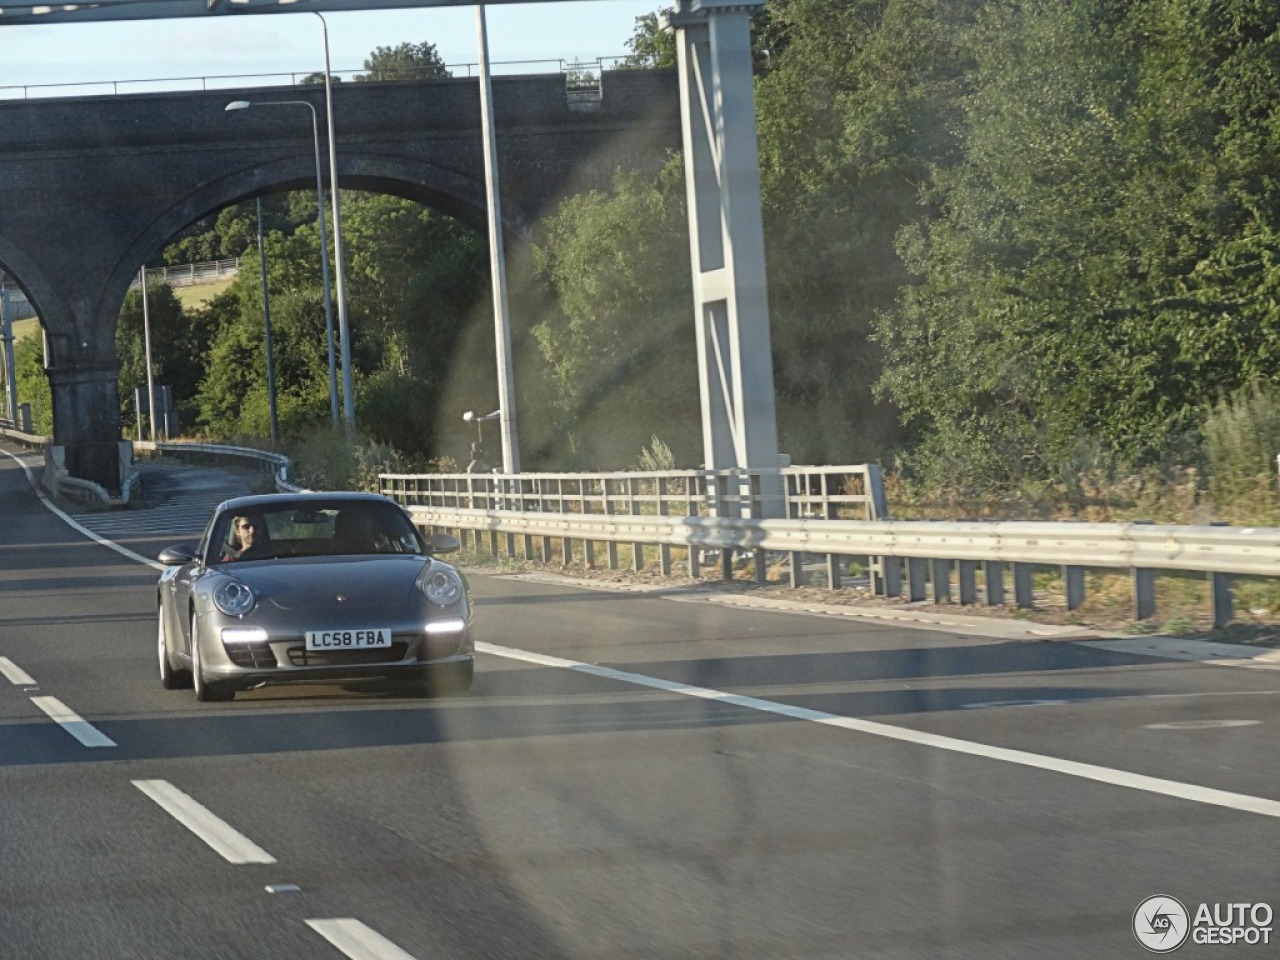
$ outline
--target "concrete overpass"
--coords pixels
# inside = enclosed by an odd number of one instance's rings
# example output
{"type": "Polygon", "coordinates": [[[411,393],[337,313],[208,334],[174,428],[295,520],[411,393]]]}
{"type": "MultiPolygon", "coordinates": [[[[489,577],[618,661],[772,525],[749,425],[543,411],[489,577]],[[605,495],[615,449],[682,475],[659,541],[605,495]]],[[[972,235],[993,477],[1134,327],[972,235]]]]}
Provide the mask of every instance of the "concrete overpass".
{"type": "MultiPolygon", "coordinates": [[[[301,86],[0,103],[0,267],[17,281],[42,318],[48,338],[55,440],[66,448],[69,472],[119,490],[118,440],[120,429],[115,327],[124,294],[141,265],[186,225],[229,204],[281,190],[314,189],[314,141],[307,111],[254,110],[228,115],[223,110],[229,100],[307,99],[322,113],[323,88],[301,86]]],[[[674,71],[606,72],[598,104],[570,103],[562,75],[493,78],[504,222],[509,235],[520,236],[560,199],[585,189],[606,187],[617,168],[655,172],[682,143],[678,80],[674,71]]],[[[382,192],[417,200],[484,231],[486,210],[478,83],[474,78],[418,82],[339,84],[333,88],[340,186],[382,192]]]]}

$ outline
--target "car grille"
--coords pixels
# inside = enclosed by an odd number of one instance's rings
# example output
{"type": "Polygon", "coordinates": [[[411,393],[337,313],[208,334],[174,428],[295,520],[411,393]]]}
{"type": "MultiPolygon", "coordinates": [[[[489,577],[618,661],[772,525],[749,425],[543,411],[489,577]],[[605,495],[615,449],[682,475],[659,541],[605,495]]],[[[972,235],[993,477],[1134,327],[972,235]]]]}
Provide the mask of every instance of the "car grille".
{"type": "Polygon", "coordinates": [[[255,669],[274,668],[277,664],[274,654],[266,643],[226,645],[227,656],[236,666],[255,669]]]}
{"type": "Polygon", "coordinates": [[[287,649],[287,654],[292,665],[297,667],[318,666],[352,666],[368,664],[395,663],[404,659],[409,645],[402,641],[395,641],[389,647],[369,649],[338,651],[307,651],[304,646],[292,646],[287,649]]]}

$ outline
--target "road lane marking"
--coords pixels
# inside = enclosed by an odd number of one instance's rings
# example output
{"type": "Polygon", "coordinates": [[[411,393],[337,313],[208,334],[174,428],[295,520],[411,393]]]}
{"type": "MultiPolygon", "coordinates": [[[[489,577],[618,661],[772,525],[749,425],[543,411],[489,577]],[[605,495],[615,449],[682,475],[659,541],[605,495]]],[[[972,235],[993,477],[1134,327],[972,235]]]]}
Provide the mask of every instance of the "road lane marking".
{"type": "Polygon", "coordinates": [[[18,463],[25,473],[33,491],[45,507],[77,531],[92,540],[130,559],[160,571],[165,570],[164,566],[112,541],[100,536],[82,525],[52,502],[41,490],[29,466],[18,457],[7,451],[0,451],[18,463]]]}
{"type": "Polygon", "coordinates": [[[86,747],[94,748],[101,747],[115,747],[117,744],[83,719],[59,700],[51,696],[31,697],[32,702],[71,735],[86,747]]]}
{"type": "Polygon", "coordinates": [[[0,672],[13,684],[17,686],[35,686],[35,680],[28,674],[6,657],[0,657],[0,672]]]}
{"type": "Polygon", "coordinates": [[[133,785],[154,801],[231,864],[259,863],[268,864],[277,862],[271,855],[223,821],[194,799],[164,780],[132,780],[133,785]]]}
{"type": "Polygon", "coordinates": [[[306,920],[307,924],[351,960],[415,960],[414,957],[361,922],[352,918],[306,920]]]}
{"type": "Polygon", "coordinates": [[[1280,801],[1163,779],[1095,765],[968,741],[881,723],[837,715],[707,688],[693,686],[649,676],[480,642],[476,642],[477,652],[554,668],[565,669],[603,678],[746,708],[762,712],[963,754],[1001,761],[1156,794],[1280,818],[1280,801]]]}

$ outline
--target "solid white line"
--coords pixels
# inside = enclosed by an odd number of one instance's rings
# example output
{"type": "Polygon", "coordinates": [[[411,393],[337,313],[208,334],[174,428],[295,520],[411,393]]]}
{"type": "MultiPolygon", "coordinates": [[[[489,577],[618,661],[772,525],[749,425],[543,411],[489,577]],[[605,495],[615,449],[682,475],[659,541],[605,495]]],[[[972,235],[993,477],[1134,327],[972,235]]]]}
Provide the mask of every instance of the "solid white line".
{"type": "Polygon", "coordinates": [[[56,698],[49,696],[31,697],[32,702],[71,735],[86,747],[94,748],[101,747],[115,747],[117,744],[71,710],[56,698]]]}
{"type": "Polygon", "coordinates": [[[1136,790],[1280,818],[1280,802],[1093,765],[927,733],[881,723],[842,716],[675,682],[600,666],[484,643],[476,643],[478,652],[554,668],[566,669],[599,677],[714,701],[768,713],[934,748],[1031,767],[1136,790]]]}
{"type": "Polygon", "coordinates": [[[411,955],[364,924],[352,918],[306,920],[307,924],[351,960],[416,960],[411,955]]]}
{"type": "Polygon", "coordinates": [[[21,459],[7,451],[0,450],[16,462],[25,472],[32,490],[48,510],[52,512],[77,531],[88,538],[130,559],[160,571],[164,571],[164,566],[137,553],[100,536],[83,526],[49,500],[41,490],[30,468],[21,459]]]}
{"type": "Polygon", "coordinates": [[[30,686],[35,685],[34,679],[6,657],[0,657],[0,673],[9,680],[12,684],[20,686],[30,686]]]}
{"type": "Polygon", "coordinates": [[[230,863],[236,864],[259,863],[268,864],[276,862],[275,858],[213,814],[194,799],[164,780],[132,780],[135,786],[230,863]]]}

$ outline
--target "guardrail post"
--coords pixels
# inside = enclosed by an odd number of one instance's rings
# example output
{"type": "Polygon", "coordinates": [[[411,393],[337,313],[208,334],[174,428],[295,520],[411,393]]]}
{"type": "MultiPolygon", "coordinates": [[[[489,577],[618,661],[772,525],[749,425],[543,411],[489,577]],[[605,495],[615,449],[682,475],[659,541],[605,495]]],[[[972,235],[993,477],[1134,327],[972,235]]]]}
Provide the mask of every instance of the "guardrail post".
{"type": "MultiPolygon", "coordinates": [[[[669,485],[667,477],[658,477],[657,482],[657,491],[658,495],[657,512],[660,517],[669,516],[667,498],[669,490],[669,485]]],[[[664,543],[659,546],[659,561],[661,576],[670,578],[672,571],[672,562],[671,545],[664,543]]]]}
{"type": "Polygon", "coordinates": [[[523,559],[526,561],[532,561],[534,557],[534,537],[528,533],[523,536],[523,559]]]}
{"type": "MultiPolygon", "coordinates": [[[[584,556],[584,564],[587,569],[595,569],[595,542],[585,538],[583,542],[584,556]]],[[[591,512],[589,503],[586,494],[586,480],[579,480],[579,500],[581,515],[586,516],[591,512]]]]}
{"type": "MultiPolygon", "coordinates": [[[[628,477],[625,482],[628,500],[628,514],[633,517],[640,515],[635,497],[634,478],[628,477]]],[[[633,560],[632,569],[637,572],[643,569],[645,562],[643,543],[632,542],[633,560]]]]}
{"type": "MultiPolygon", "coordinates": [[[[1234,603],[1231,574],[1226,573],[1208,572],[1206,576],[1208,581],[1213,625],[1216,630],[1226,627],[1234,618],[1234,603]]],[[[1211,526],[1227,526],[1228,524],[1222,521],[1214,521],[1211,526]]]]}
{"type": "Polygon", "coordinates": [[[791,552],[789,555],[789,581],[790,587],[794,589],[803,586],[805,581],[805,577],[803,565],[805,553],[791,552]]]}
{"type": "Polygon", "coordinates": [[[931,559],[932,573],[933,598],[935,603],[952,603],[950,569],[951,563],[948,559],[931,559]]]}
{"type": "Polygon", "coordinates": [[[1085,569],[1077,565],[1063,565],[1062,570],[1064,584],[1066,607],[1069,611],[1078,609],[1084,603],[1085,585],[1085,569]]]}
{"type": "Polygon", "coordinates": [[[984,561],[984,575],[986,602],[988,606],[1004,606],[1006,602],[1004,583],[1004,572],[1005,564],[1000,561],[984,561]]]}
{"type": "MultiPolygon", "coordinates": [[[[1155,578],[1156,571],[1148,568],[1131,568],[1133,583],[1134,615],[1136,620],[1144,620],[1152,618],[1156,611],[1155,578]]],[[[1151,524],[1150,520],[1136,520],[1134,524],[1151,524]]]]}
{"type": "Polygon", "coordinates": [[[925,600],[927,595],[926,578],[927,560],[923,558],[911,557],[907,559],[908,581],[908,598],[910,602],[920,602],[925,600]]]}
{"type": "Polygon", "coordinates": [[[1027,609],[1034,607],[1033,573],[1034,569],[1032,564],[1015,562],[1013,566],[1013,575],[1015,604],[1020,608],[1027,609]]]}
{"type": "Polygon", "coordinates": [[[977,562],[972,560],[959,560],[957,567],[957,575],[959,594],[959,602],[963,605],[975,605],[977,601],[976,574],[977,562]]]}
{"type": "MultiPolygon", "coordinates": [[[[603,478],[602,483],[603,503],[606,514],[611,516],[617,513],[611,494],[609,478],[603,478]]],[[[617,542],[609,539],[606,543],[607,562],[609,570],[616,570],[619,566],[617,542]]]]}
{"type": "Polygon", "coordinates": [[[687,548],[688,552],[688,564],[690,577],[695,580],[699,579],[701,566],[700,561],[700,547],[693,543],[690,543],[687,548]]]}
{"type": "Polygon", "coordinates": [[[834,590],[842,589],[842,571],[841,556],[834,554],[825,554],[825,563],[829,589],[834,590]]]}

